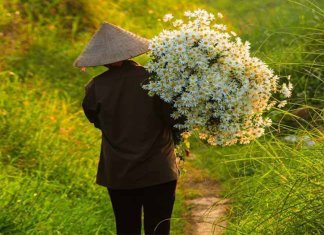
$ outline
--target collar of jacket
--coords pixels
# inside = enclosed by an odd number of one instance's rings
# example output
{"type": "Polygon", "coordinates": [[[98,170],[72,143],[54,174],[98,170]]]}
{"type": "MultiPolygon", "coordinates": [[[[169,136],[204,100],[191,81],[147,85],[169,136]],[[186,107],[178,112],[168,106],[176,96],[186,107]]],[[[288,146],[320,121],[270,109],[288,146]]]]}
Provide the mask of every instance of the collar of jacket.
{"type": "Polygon", "coordinates": [[[136,66],[140,65],[136,62],[132,60],[128,59],[126,60],[124,60],[121,66],[109,66],[109,70],[125,69],[132,66],[136,66]]]}

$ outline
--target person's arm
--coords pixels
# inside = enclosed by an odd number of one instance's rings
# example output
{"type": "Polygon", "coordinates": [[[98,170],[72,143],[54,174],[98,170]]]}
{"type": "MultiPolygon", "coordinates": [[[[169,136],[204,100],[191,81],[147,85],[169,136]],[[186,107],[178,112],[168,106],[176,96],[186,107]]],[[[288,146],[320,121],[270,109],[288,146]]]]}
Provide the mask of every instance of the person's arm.
{"type": "Polygon", "coordinates": [[[98,117],[98,115],[100,108],[99,104],[98,104],[95,92],[95,86],[94,79],[91,79],[89,83],[85,86],[85,96],[82,102],[82,107],[85,114],[89,122],[93,123],[96,128],[101,129],[100,127],[100,123],[98,117]]]}
{"type": "Polygon", "coordinates": [[[155,95],[154,97],[155,101],[155,105],[158,113],[160,117],[161,117],[163,121],[167,126],[172,127],[176,124],[176,120],[171,117],[171,112],[172,114],[173,110],[172,104],[166,102],[159,97],[160,96],[155,95]]]}
{"type": "Polygon", "coordinates": [[[180,143],[182,138],[181,135],[182,131],[177,128],[174,127],[174,125],[178,124],[182,124],[186,121],[185,120],[184,118],[174,119],[171,116],[174,110],[173,105],[164,101],[159,97],[158,96],[154,96],[157,111],[160,116],[165,124],[166,125],[171,128],[174,142],[175,146],[176,145],[180,143]]]}

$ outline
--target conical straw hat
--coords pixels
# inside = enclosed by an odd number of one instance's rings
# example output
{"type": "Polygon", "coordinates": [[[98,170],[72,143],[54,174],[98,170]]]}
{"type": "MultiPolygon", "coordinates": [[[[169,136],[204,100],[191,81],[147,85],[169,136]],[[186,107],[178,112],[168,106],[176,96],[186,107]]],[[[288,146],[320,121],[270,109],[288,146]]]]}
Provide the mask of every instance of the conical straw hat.
{"type": "Polygon", "coordinates": [[[74,62],[74,66],[79,67],[83,67],[96,66],[108,64],[131,58],[147,52],[149,51],[148,45],[149,41],[146,39],[136,35],[119,27],[109,23],[103,22],[100,28],[94,35],[84,50],[74,62]]]}

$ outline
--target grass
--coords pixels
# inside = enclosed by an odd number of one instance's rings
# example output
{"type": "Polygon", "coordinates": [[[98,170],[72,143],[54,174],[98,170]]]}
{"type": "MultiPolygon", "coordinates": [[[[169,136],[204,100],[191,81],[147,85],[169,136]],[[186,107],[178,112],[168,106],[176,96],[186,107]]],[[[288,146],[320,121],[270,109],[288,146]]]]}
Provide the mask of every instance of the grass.
{"type": "MultiPolygon", "coordinates": [[[[276,130],[270,130],[268,136],[250,145],[225,148],[209,148],[194,139],[192,144],[195,153],[200,156],[194,164],[210,171],[210,177],[223,181],[224,195],[233,199],[227,234],[315,234],[323,231],[320,208],[323,204],[322,186],[323,156],[321,137],[323,129],[323,81],[321,76],[323,65],[323,6],[320,1],[299,0],[293,1],[270,0],[232,1],[228,0],[210,1],[190,1],[181,0],[149,1],[144,0],[90,1],[55,0],[51,1],[31,0],[0,0],[0,113],[0,147],[0,234],[114,234],[115,228],[112,210],[106,190],[94,184],[100,144],[100,133],[87,122],[81,109],[84,86],[91,77],[101,72],[103,68],[93,68],[84,73],[72,67],[73,61],[102,21],[109,21],[149,38],[164,28],[159,20],[166,13],[171,12],[178,16],[185,10],[201,7],[215,13],[219,11],[225,15],[224,22],[244,39],[251,41],[253,53],[267,62],[282,76],[292,75],[295,91],[287,111],[274,110],[270,114],[277,123],[276,130]],[[306,148],[298,144],[289,144],[282,141],[281,133],[306,134],[315,138],[317,143],[314,147],[306,148]],[[298,118],[294,113],[298,108],[310,110],[306,118],[298,118]]],[[[181,216],[185,213],[183,192],[178,191],[172,222],[172,234],[182,234],[185,223],[181,216]]],[[[143,64],[148,60],[147,55],[135,59],[143,64]]]]}
{"type": "MultiPolygon", "coordinates": [[[[196,140],[192,152],[198,156],[194,164],[209,171],[210,177],[221,180],[223,197],[231,199],[231,211],[228,216],[229,224],[225,234],[320,234],[324,231],[322,206],[324,201],[323,188],[324,184],[323,179],[324,166],[323,161],[324,146],[323,142],[317,140],[315,145],[310,147],[304,146],[300,143],[290,144],[275,136],[259,140],[252,144],[244,146],[220,147],[208,147],[196,140]]],[[[315,140],[319,136],[313,135],[315,140]]]]}

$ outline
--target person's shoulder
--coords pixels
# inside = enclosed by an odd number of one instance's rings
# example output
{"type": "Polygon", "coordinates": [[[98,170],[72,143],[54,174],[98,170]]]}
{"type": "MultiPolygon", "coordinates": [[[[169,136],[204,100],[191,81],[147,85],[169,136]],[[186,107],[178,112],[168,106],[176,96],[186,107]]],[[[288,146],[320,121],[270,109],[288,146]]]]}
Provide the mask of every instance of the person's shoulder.
{"type": "Polygon", "coordinates": [[[93,86],[99,82],[105,77],[107,77],[108,73],[109,70],[108,70],[106,71],[105,71],[102,73],[91,78],[85,86],[86,90],[87,89],[93,86]]]}
{"type": "Polygon", "coordinates": [[[142,65],[132,60],[129,60],[130,63],[132,63],[133,68],[140,74],[143,76],[148,77],[149,75],[149,73],[147,69],[142,65]]]}
{"type": "Polygon", "coordinates": [[[144,69],[144,67],[139,63],[133,60],[129,59],[127,60],[125,60],[126,66],[129,66],[136,69],[144,69]]]}
{"type": "Polygon", "coordinates": [[[109,70],[107,70],[105,71],[100,74],[93,77],[92,79],[95,83],[99,83],[104,80],[108,80],[106,78],[111,76],[110,73],[111,75],[111,71],[109,70]]]}
{"type": "Polygon", "coordinates": [[[91,78],[85,85],[84,87],[85,91],[89,91],[90,89],[94,87],[94,78],[91,78]]]}

